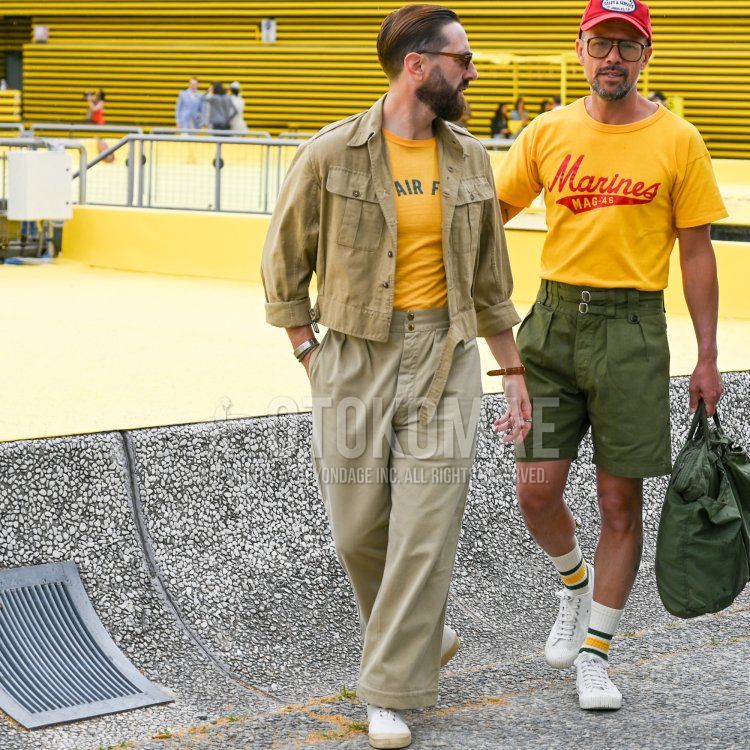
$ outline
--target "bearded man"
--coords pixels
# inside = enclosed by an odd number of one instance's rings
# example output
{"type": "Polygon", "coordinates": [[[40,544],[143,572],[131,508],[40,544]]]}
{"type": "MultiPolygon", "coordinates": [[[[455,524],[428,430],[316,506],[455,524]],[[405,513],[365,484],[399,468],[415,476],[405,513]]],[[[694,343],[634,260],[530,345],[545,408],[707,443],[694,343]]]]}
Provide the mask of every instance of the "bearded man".
{"type": "Polygon", "coordinates": [[[439,670],[459,649],[458,634],[444,626],[445,610],[473,458],[481,395],[480,367],[476,335],[485,337],[498,363],[507,366],[505,389],[517,427],[506,439],[522,439],[529,429],[530,409],[512,327],[519,319],[510,300],[512,281],[489,159],[480,142],[452,122],[464,112],[464,91],[477,76],[466,34],[454,12],[441,6],[409,5],[391,13],[383,22],[378,39],[378,56],[389,81],[389,91],[368,111],[327,127],[301,148],[287,176],[269,230],[262,261],[268,323],[286,328],[296,356],[309,373],[313,398],[313,457],[338,556],[357,596],[363,646],[357,692],[368,710],[370,744],[378,748],[407,747],[412,737],[401,710],[435,705],[439,670]],[[318,278],[317,303],[311,307],[308,290],[313,270],[318,278]],[[320,345],[313,334],[317,319],[329,328],[320,345]]]}

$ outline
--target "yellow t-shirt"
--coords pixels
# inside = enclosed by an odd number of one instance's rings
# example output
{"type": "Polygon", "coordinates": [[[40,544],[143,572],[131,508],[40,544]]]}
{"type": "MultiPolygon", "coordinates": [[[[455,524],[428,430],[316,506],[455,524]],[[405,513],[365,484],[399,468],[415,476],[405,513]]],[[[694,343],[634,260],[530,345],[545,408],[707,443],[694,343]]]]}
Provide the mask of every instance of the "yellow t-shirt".
{"type": "Polygon", "coordinates": [[[704,225],[727,216],[705,144],[694,126],[662,107],[646,119],[627,125],[607,125],[594,120],[585,109],[583,98],[566,107],[538,116],[520,135],[496,170],[497,197],[512,206],[527,207],[543,189],[548,229],[542,255],[541,278],[567,283],[600,287],[630,287],[650,291],[663,289],[668,285],[669,259],[678,229],[704,225]]]}
{"type": "Polygon", "coordinates": [[[383,130],[387,144],[397,215],[397,251],[394,290],[394,308],[399,310],[436,308],[447,306],[447,285],[443,257],[442,234],[442,213],[437,143],[435,138],[423,140],[409,140],[383,130]]]}

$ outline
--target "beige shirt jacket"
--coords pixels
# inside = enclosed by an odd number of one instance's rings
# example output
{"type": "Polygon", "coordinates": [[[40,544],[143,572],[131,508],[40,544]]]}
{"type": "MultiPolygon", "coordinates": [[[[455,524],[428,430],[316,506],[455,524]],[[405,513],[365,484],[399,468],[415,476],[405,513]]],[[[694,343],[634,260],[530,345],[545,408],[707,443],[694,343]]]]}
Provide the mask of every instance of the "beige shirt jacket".
{"type": "MultiPolygon", "coordinates": [[[[377,341],[387,341],[392,317],[397,244],[397,221],[393,185],[382,130],[384,96],[369,110],[326,127],[298,149],[281,189],[264,246],[261,269],[265,291],[267,323],[284,328],[304,326],[319,320],[323,325],[349,335],[377,341]],[[311,306],[309,288],[313,271],[317,277],[317,301],[311,306]]],[[[447,282],[450,328],[439,364],[419,413],[420,422],[427,424],[434,414],[449,373],[455,346],[460,342],[493,335],[513,327],[520,319],[511,301],[512,277],[489,158],[481,142],[461,128],[438,119],[435,123],[441,185],[443,254],[447,282]]]]}

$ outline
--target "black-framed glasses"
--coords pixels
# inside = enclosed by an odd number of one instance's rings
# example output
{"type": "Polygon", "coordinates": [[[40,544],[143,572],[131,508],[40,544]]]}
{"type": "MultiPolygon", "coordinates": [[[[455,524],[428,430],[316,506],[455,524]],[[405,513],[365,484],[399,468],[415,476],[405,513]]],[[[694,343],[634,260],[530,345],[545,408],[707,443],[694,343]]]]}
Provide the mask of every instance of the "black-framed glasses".
{"type": "Polygon", "coordinates": [[[586,42],[588,54],[592,57],[598,59],[602,59],[607,57],[614,46],[617,46],[620,57],[624,60],[630,62],[635,62],[642,59],[645,49],[651,46],[650,43],[644,44],[630,40],[618,40],[601,37],[589,37],[586,42]]]}
{"type": "Polygon", "coordinates": [[[462,62],[466,70],[468,70],[472,62],[474,54],[473,52],[459,53],[444,52],[440,51],[420,50],[418,54],[428,54],[444,56],[453,58],[462,62]]]}

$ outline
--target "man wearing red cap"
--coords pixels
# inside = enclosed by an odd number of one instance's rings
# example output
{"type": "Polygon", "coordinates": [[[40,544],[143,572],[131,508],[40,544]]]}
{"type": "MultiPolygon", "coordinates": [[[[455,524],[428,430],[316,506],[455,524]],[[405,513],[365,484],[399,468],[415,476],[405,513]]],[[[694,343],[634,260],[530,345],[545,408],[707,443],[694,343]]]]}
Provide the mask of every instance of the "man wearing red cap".
{"type": "MultiPolygon", "coordinates": [[[[635,86],[653,51],[649,8],[638,0],[590,0],[582,19],[576,49],[592,93],[562,109],[540,115],[521,133],[497,171],[495,183],[506,223],[544,190],[548,231],[542,255],[541,286],[536,302],[520,326],[518,340],[534,411],[533,428],[515,454],[529,471],[517,473],[518,500],[530,533],[551,558],[563,580],[559,612],[545,649],[546,660],[558,669],[576,665],[580,707],[587,709],[618,709],[623,698],[606,673],[609,648],[639,567],[642,545],[642,478],[670,473],[669,357],[663,299],[675,237],[679,242],[684,291],[698,341],[698,361],[690,381],[690,407],[694,411],[701,397],[711,415],[724,387],[717,366],[716,338],[718,291],[715,259],[710,238],[710,223],[727,215],[713,175],[709,154],[696,128],[667,110],[639,95],[635,86]],[[584,560],[575,535],[575,522],[562,497],[570,467],[590,426],[602,525],[593,568],[584,560]]],[[[515,426],[508,414],[494,424],[499,433],[515,426]]]]}

